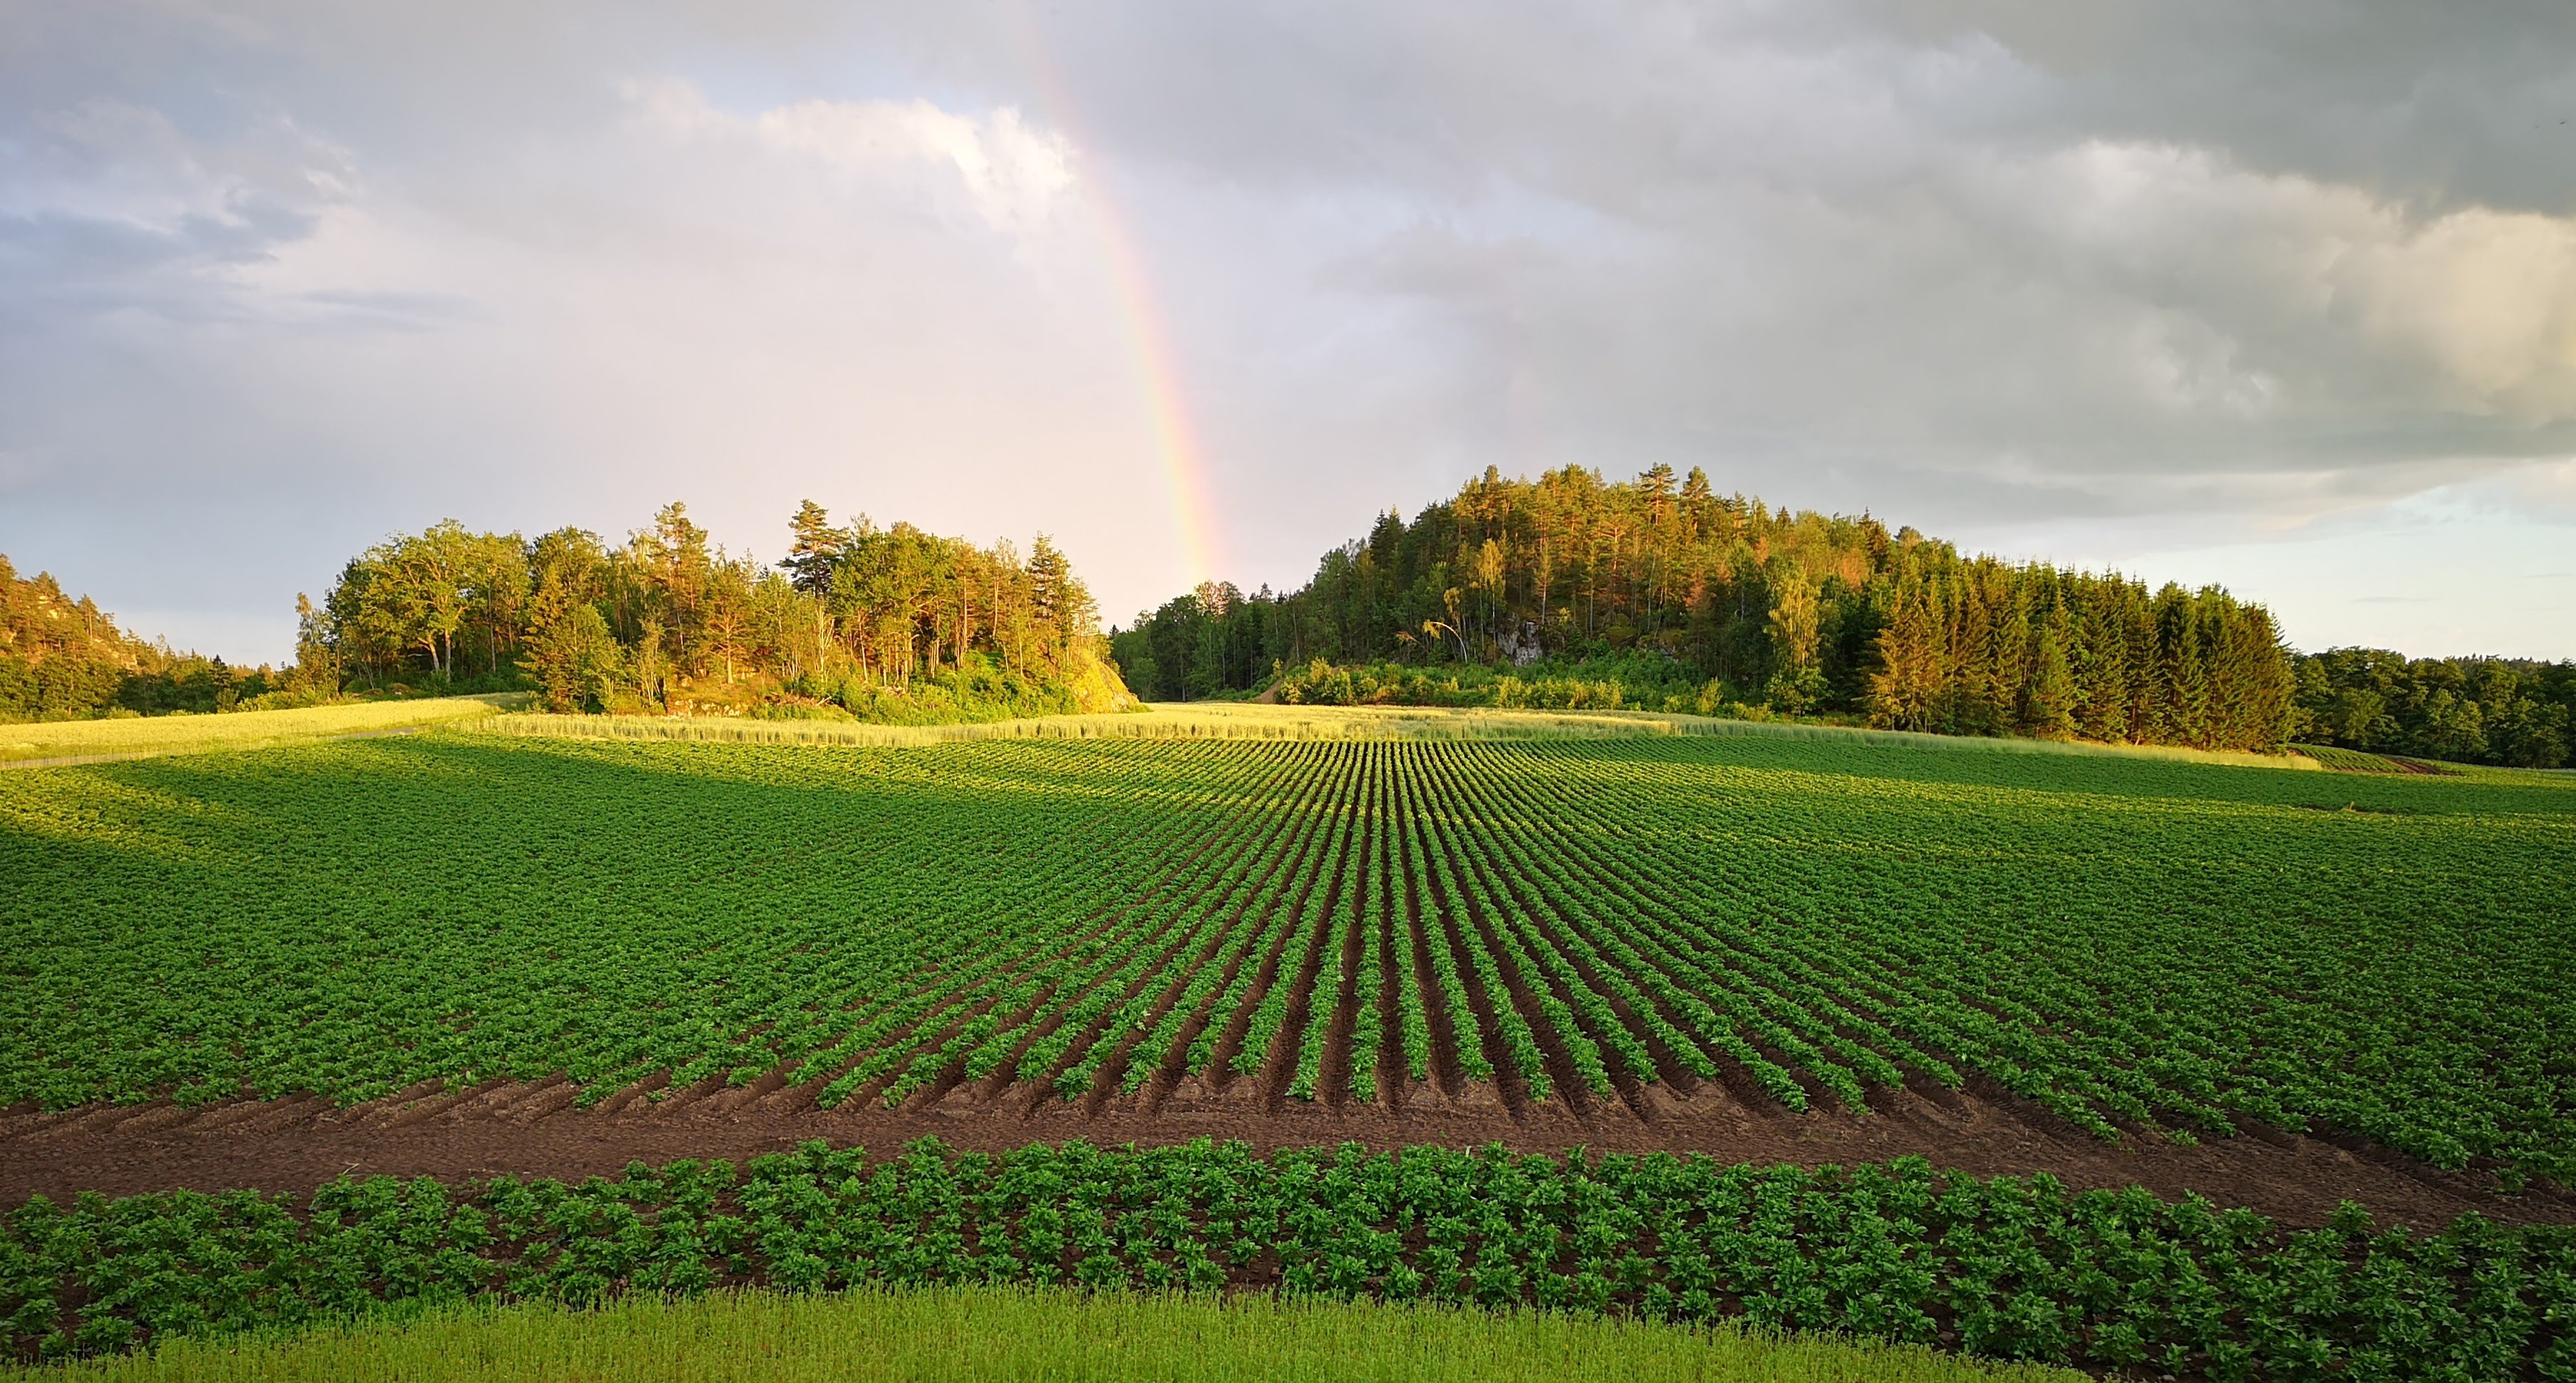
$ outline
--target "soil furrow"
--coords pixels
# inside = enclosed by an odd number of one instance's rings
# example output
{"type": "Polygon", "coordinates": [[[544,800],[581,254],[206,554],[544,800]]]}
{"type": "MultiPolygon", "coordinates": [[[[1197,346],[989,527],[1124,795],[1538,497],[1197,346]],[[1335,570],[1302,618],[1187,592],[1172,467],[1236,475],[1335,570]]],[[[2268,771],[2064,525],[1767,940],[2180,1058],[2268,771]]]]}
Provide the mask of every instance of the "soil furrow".
{"type": "MultiPolygon", "coordinates": [[[[1496,1090],[1515,1122],[1527,1118],[1529,1100],[1526,1073],[1519,1071],[1506,1048],[1492,999],[1472,961],[1458,922],[1463,905],[1451,898],[1436,863],[1427,876],[1442,943],[1448,946],[1454,968],[1478,1027],[1477,1035],[1488,1066],[1494,1074],[1496,1090]]],[[[1463,1098],[1467,1092],[1462,1079],[1452,1098],[1463,1098]]],[[[1419,837],[1429,836],[1418,818],[1414,826],[1419,837]]],[[[1425,839],[1425,854],[1431,848],[1425,839]]]]}
{"type": "MultiPolygon", "coordinates": [[[[1222,909],[1229,898],[1235,899],[1231,910],[1197,956],[1175,976],[1135,1030],[1123,1036],[1117,1049],[1101,1065],[1085,1101],[1085,1113],[1096,1115],[1122,1082],[1133,1059],[1135,1045],[1158,1028],[1195,979],[1238,936],[1253,905],[1262,898],[1306,833],[1306,808],[1315,801],[1319,780],[1310,777],[1298,796],[1274,820],[1254,848],[1261,863],[1259,872],[1232,885],[1216,904],[1222,909]]],[[[1204,1019],[1193,1019],[1173,1047],[1174,1053],[1185,1053],[1204,1019]]],[[[1238,958],[1220,978],[1216,989],[1220,994],[1241,963],[1238,958]]]]}
{"type": "MultiPolygon", "coordinates": [[[[1465,1079],[1458,1059],[1458,1038],[1451,1011],[1451,998],[1442,990],[1431,950],[1432,942],[1423,920],[1423,894],[1428,882],[1416,876],[1410,850],[1395,852],[1403,881],[1401,896],[1412,959],[1412,977],[1424,1005],[1426,1025],[1430,1036],[1430,1075],[1440,1092],[1454,1102],[1463,1092],[1465,1079]]],[[[1410,810],[1409,797],[1399,792],[1400,810],[1410,810]]]]}
{"type": "MultiPolygon", "coordinates": [[[[1222,1093],[1231,1087],[1236,1073],[1233,1069],[1254,1014],[1270,989],[1277,982],[1282,960],[1298,932],[1294,924],[1317,885],[1320,871],[1309,868],[1294,900],[1284,904],[1289,925],[1283,926],[1265,956],[1253,982],[1230,1018],[1213,1052],[1205,1076],[1212,1090],[1222,1093]]],[[[1338,782],[1344,767],[1337,762],[1326,770],[1338,782]]],[[[1328,823],[1334,813],[1329,808],[1322,815],[1328,823]]],[[[1337,745],[1337,758],[1347,747],[1337,745]]]]}
{"type": "MultiPolygon", "coordinates": [[[[1547,1075],[1560,1099],[1581,1119],[1593,1113],[1592,1098],[1562,1043],[1509,951],[1503,947],[1493,925],[1472,893],[1464,901],[1468,925],[1475,928],[1505,985],[1507,997],[1538,1044],[1547,1075]]],[[[1468,866],[1448,832],[1436,828],[1430,833],[1449,869],[1462,879],[1469,879],[1468,866]]]]}
{"type": "Polygon", "coordinates": [[[1357,1017],[1360,965],[1366,954],[1360,930],[1365,911],[1365,897],[1380,828],[1377,773],[1381,746],[1370,745],[1364,761],[1363,794],[1358,820],[1360,891],[1327,908],[1326,923],[1340,936],[1340,984],[1336,987],[1319,1068],[1318,1101],[1334,1108],[1349,1103],[1353,1054],[1351,1048],[1357,1017]]]}
{"type": "Polygon", "coordinates": [[[604,1106],[555,1108],[520,1120],[478,1109],[399,1127],[350,1118],[310,1097],[220,1106],[230,1124],[187,1123],[140,1133],[77,1131],[95,1108],[65,1112],[52,1127],[26,1135],[0,1163],[0,1209],[40,1192],[60,1201],[83,1189],[118,1195],[150,1190],[251,1188],[299,1194],[342,1174],[465,1178],[507,1173],[572,1179],[616,1172],[632,1159],[660,1163],[683,1157],[743,1159],[812,1139],[882,1148],[929,1135],[960,1149],[1002,1152],[1041,1137],[1082,1137],[1096,1144],[1174,1145],[1201,1136],[1243,1139],[1262,1149],[1352,1141],[1379,1148],[1431,1143],[1457,1147],[1496,1142],[1523,1152],[1700,1152],[1730,1162],[1848,1165],[1911,1154],[1978,1175],[2052,1173],[2076,1188],[2142,1186],[2172,1198],[2194,1191],[2224,1205],[2244,1205],[2295,1227],[2324,1224],[2348,1198],[2388,1222],[2435,1229],[2472,1210],[2504,1223],[2576,1224],[2576,1205],[2541,1195],[2502,1196],[2383,1149],[2352,1150],[2317,1137],[2287,1136],[2285,1148],[2247,1138],[2211,1139],[2194,1148],[2152,1139],[2125,1146],[2039,1133],[2002,1105],[1974,1097],[1937,1120],[1816,1113],[1759,1120],[1693,1101],[1648,1125],[1632,1121],[1516,1120],[1503,1109],[1358,1106],[1333,1111],[1293,1101],[1275,1115],[1238,1104],[1183,1121],[1117,1110],[1035,1126],[1004,1105],[958,1111],[857,1105],[782,1113],[755,1105],[724,1113],[709,1105],[609,1113],[604,1106]]]}
{"type": "Polygon", "coordinates": [[[1373,934],[1366,938],[1370,953],[1370,1002],[1377,1004],[1380,1041],[1376,1059],[1375,1076],[1380,1102],[1401,1111],[1410,1077],[1404,1058],[1399,986],[1406,971],[1400,967],[1395,937],[1396,920],[1392,900],[1390,847],[1380,852],[1376,876],[1370,881],[1374,897],[1378,900],[1379,920],[1373,934]]]}

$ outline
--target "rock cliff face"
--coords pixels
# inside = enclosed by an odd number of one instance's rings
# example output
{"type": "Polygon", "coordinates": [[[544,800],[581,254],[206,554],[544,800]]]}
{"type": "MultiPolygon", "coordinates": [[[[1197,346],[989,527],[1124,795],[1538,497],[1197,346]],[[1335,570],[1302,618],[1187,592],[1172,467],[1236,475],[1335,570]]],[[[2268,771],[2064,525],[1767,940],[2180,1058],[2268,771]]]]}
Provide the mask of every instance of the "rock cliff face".
{"type": "Polygon", "coordinates": [[[1068,658],[1067,683],[1079,713],[1115,712],[1131,709],[1141,704],[1122,679],[1116,666],[1106,657],[1097,640],[1083,640],[1076,643],[1068,658]]]}

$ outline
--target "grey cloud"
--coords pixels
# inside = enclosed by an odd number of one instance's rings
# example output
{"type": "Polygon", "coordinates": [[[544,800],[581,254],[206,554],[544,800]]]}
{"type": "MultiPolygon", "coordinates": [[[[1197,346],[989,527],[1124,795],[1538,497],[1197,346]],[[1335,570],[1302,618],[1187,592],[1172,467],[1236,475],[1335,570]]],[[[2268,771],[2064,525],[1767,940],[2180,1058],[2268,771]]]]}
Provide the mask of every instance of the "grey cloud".
{"type": "Polygon", "coordinates": [[[1076,99],[1123,143],[1235,177],[1258,169],[1334,179],[1362,173],[1471,189],[1498,170],[1570,181],[1672,171],[1714,151],[1729,159],[1794,154],[1797,180],[1832,182],[1920,132],[2031,148],[2090,136],[2224,148],[2260,170],[2304,173],[2435,206],[2482,204],[2563,214],[2576,157],[2576,95],[2576,10],[2513,0],[2457,4],[2099,0],[2088,4],[1871,1],[1806,5],[1605,5],[1241,6],[1174,12],[1155,4],[1064,7],[974,8],[936,22],[963,28],[983,59],[964,64],[999,86],[1015,48],[1034,47],[1065,69],[1076,99]],[[1745,59],[1770,59],[1798,80],[1755,110],[1764,139],[1752,146],[1709,140],[1753,76],[1745,59]],[[1876,128],[1810,102],[1862,82],[1885,124],[1876,128]]]}
{"type": "Polygon", "coordinates": [[[250,203],[238,206],[230,219],[188,214],[163,225],[53,214],[0,218],[0,292],[32,309],[50,305],[57,312],[83,313],[138,307],[171,316],[207,316],[221,291],[192,277],[210,269],[258,262],[269,257],[279,245],[304,238],[313,229],[314,216],[290,208],[250,203]]]}
{"type": "MultiPolygon", "coordinates": [[[[2570,94],[2568,20],[2533,7],[2438,15],[2409,7],[2137,8],[1958,7],[1936,22],[1859,9],[1485,8],[1338,15],[1287,34],[1278,13],[1199,12],[1178,24],[1151,7],[1032,18],[1085,119],[1115,132],[1124,149],[1207,178],[1400,189],[1419,222],[1324,265],[1320,282],[1377,284],[1423,302],[1553,401],[1559,433],[1609,454],[1735,444],[1732,461],[1761,463],[1766,436],[1897,462],[2094,475],[2386,469],[2355,493],[2385,495],[2430,454],[2469,461],[2560,454],[2576,441],[2564,364],[2537,357],[2518,402],[2505,384],[2465,388],[2433,325],[2401,320],[2426,306],[2337,258],[2357,248],[2397,261],[2440,258],[2425,242],[2448,212],[2569,210],[2569,165],[2501,132],[2570,94]],[[1606,223],[1604,232],[1555,245],[1514,225],[1520,208],[1553,202],[1606,223]],[[2094,180],[2147,182],[2127,205],[2094,180]]],[[[2532,286],[2563,298],[2576,290],[2565,278],[2532,286]]]]}
{"type": "MultiPolygon", "coordinates": [[[[2093,3],[1070,5],[918,7],[25,5],[0,59],[0,550],[48,542],[97,567],[131,513],[125,494],[233,487],[310,506],[296,548],[240,586],[278,612],[353,543],[451,512],[492,525],[638,521],[666,491],[695,493],[737,546],[768,547],[792,498],[1069,534],[1113,611],[1158,598],[1175,580],[1128,331],[1084,197],[1131,249],[1214,472],[1237,576],[1286,584],[1378,507],[1420,504],[1481,467],[1704,465],[1726,486],[2011,542],[2095,524],[2298,523],[2575,454],[2576,187],[2576,12],[2544,5],[2093,3]],[[1079,199],[975,183],[935,157],[880,169],[832,143],[916,100],[971,133],[1015,109],[1035,141],[1066,141],[1079,199]],[[677,92],[697,133],[656,124],[651,91],[677,92]]],[[[209,546],[171,510],[173,568],[209,546]]]]}
{"type": "Polygon", "coordinates": [[[2024,3],[1883,3],[1869,7],[1883,24],[1927,38],[1964,32],[1988,33],[2063,80],[2063,128],[2226,148],[2256,167],[2344,181],[2433,207],[2480,204],[2558,214],[2570,211],[2571,176],[2576,170],[2576,10],[2560,5],[2501,0],[2439,5],[2302,1],[2260,5],[2132,0],[2071,6],[2024,3]]]}

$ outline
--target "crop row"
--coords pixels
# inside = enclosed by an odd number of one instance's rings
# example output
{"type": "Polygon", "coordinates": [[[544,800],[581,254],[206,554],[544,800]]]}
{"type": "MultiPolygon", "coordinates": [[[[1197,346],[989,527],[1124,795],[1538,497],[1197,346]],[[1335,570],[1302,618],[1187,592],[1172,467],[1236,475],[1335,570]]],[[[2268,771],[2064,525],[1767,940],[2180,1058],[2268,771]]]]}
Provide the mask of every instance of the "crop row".
{"type": "Polygon", "coordinates": [[[2351,1209],[2324,1228],[2290,1233],[2249,1212],[2132,1191],[2071,1193],[2053,1180],[1940,1176],[1918,1159],[1814,1172],[1658,1156],[1565,1159],[1427,1148],[1370,1154],[1355,1146],[1257,1156],[1241,1143],[1114,1151],[1042,1144],[997,1157],[955,1154],[928,1140],[882,1160],[816,1143],[749,1163],[681,1162],[583,1182],[338,1180],[303,1204],[247,1192],[33,1201],[0,1219],[0,1308],[22,1356],[50,1358],[123,1349],[171,1333],[235,1331],[362,1315],[394,1303],[488,1297],[590,1301],[619,1292],[693,1293],[746,1282],[805,1292],[872,1283],[1038,1282],[1167,1290],[1237,1289],[1626,1313],[1679,1321],[1741,1316],[1756,1326],[1932,1343],[1981,1355],[2234,1380],[2576,1378],[2576,1230],[2507,1230],[2470,1217],[2433,1236],[2379,1230],[2351,1209]]]}
{"type": "Polygon", "coordinates": [[[0,782],[0,1105],[315,1092],[343,1102],[487,1080],[568,1077],[585,1101],[754,1085],[824,1106],[971,1096],[1159,1102],[1186,1077],[1257,1100],[1390,1103],[1491,1081],[1508,1102],[1642,1103],[1650,1087],[1721,1085],[1801,1110],[1866,1112],[1898,1091],[1991,1085],[2105,1137],[2228,1135],[2248,1121],[2360,1135],[2442,1165],[2576,1179],[2576,941],[2562,883],[2576,845],[2576,798],[2553,784],[2287,774],[2155,761],[1745,738],[1464,742],[991,742],[886,750],[432,738],[20,773],[0,782]]]}

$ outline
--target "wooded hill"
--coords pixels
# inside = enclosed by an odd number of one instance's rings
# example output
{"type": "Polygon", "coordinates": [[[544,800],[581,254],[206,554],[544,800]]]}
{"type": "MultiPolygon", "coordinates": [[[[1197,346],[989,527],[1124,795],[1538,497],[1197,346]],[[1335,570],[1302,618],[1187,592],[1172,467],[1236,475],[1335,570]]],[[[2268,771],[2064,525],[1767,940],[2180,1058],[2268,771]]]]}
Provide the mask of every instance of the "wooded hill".
{"type": "Polygon", "coordinates": [[[123,629],[89,597],[70,597],[49,572],[22,579],[5,555],[0,555],[0,722],[85,719],[110,714],[144,715],[300,704],[288,677],[267,668],[244,669],[142,638],[123,629]]]}
{"type": "MultiPolygon", "coordinates": [[[[2267,611],[2216,588],[2149,587],[2133,578],[1962,554],[1951,544],[1873,518],[1784,511],[1659,466],[1621,484],[1574,466],[1528,481],[1486,473],[1410,519],[1385,513],[1365,537],[1328,552],[1305,588],[1283,595],[1212,583],[1141,616],[1111,640],[1126,681],[1148,697],[1178,700],[1275,685],[1282,699],[1432,701],[1541,707],[1617,704],[1663,709],[1841,715],[1888,727],[1967,734],[2016,734],[2271,751],[2315,725],[2337,685],[2326,669],[2303,675],[2267,611]]],[[[2564,757],[2564,703],[2536,703],[2513,721],[2516,762],[2564,757]]],[[[2404,728],[2366,706],[2345,716],[2400,739],[2404,728]]],[[[2382,687],[2376,707],[2411,703],[2382,687]]]]}

